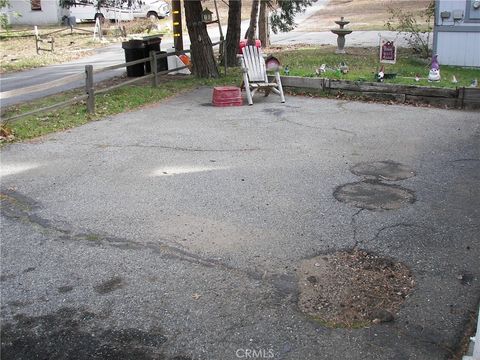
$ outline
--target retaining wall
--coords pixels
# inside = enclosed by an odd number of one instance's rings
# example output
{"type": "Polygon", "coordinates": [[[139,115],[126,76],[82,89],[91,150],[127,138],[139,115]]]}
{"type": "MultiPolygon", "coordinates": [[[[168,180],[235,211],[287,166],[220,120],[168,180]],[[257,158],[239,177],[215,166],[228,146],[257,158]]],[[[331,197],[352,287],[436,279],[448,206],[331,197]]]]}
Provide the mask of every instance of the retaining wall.
{"type": "Polygon", "coordinates": [[[340,80],[336,80],[325,78],[315,78],[286,76],[282,76],[281,79],[283,87],[314,89],[333,94],[342,93],[348,95],[361,97],[368,100],[389,100],[401,103],[410,103],[429,104],[437,106],[446,106],[451,108],[468,109],[480,109],[480,88],[465,88],[447,89],[441,88],[371,82],[364,82],[340,80]]]}

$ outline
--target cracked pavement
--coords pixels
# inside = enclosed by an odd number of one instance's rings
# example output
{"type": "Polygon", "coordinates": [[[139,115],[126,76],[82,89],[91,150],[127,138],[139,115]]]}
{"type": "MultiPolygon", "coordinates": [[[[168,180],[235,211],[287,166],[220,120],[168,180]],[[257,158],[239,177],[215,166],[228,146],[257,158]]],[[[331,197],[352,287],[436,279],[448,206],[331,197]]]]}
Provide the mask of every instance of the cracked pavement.
{"type": "Polygon", "coordinates": [[[256,97],[254,107],[211,108],[211,89],[202,88],[157,104],[28,142],[12,144],[2,149],[2,249],[2,357],[16,359],[46,358],[93,359],[235,359],[245,357],[245,349],[261,351],[264,358],[285,359],[447,359],[454,355],[478,305],[480,294],[480,260],[479,235],[480,126],[479,113],[288,96],[286,104],[280,104],[277,97],[256,97]],[[413,270],[416,287],[392,322],[359,329],[335,329],[325,327],[298,311],[297,268],[303,259],[353,247],[403,262],[413,270]],[[393,183],[415,193],[415,202],[391,211],[369,211],[336,200],[333,195],[337,186],[363,180],[349,170],[353,166],[367,161],[396,161],[411,168],[416,176],[393,183]]]}

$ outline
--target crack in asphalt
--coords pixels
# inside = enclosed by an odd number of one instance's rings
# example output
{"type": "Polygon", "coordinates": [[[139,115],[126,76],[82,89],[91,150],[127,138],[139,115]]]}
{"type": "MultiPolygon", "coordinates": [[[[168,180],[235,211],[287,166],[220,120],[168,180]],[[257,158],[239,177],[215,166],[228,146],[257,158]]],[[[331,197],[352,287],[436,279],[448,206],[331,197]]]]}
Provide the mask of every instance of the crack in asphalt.
{"type": "Polygon", "coordinates": [[[278,119],[280,121],[286,122],[291,124],[307,128],[315,129],[320,130],[324,129],[321,127],[313,126],[300,123],[296,122],[292,120],[290,120],[286,118],[283,117],[278,119]]]}
{"type": "Polygon", "coordinates": [[[354,244],[353,249],[356,250],[362,241],[358,241],[357,236],[357,222],[356,217],[366,208],[361,208],[352,215],[351,218],[350,225],[352,226],[353,232],[353,238],[354,244]]]}
{"type": "MultiPolygon", "coordinates": [[[[291,124],[307,128],[315,129],[320,130],[329,130],[327,129],[319,126],[315,126],[304,124],[282,117],[282,118],[277,119],[280,121],[286,122],[291,124]]],[[[333,127],[329,129],[336,131],[350,134],[356,136],[357,136],[357,133],[347,130],[334,127],[333,127]]]]}
{"type": "Polygon", "coordinates": [[[213,259],[206,259],[178,248],[168,245],[163,242],[156,243],[150,242],[144,244],[122,238],[88,232],[80,233],[75,233],[71,230],[55,225],[49,220],[32,213],[33,210],[39,208],[38,204],[24,196],[17,193],[2,191],[2,200],[1,214],[9,219],[14,220],[40,228],[42,232],[51,235],[55,238],[62,240],[83,241],[90,245],[94,244],[95,246],[106,245],[127,250],[133,250],[148,249],[157,253],[170,255],[189,262],[209,267],[219,266],[228,266],[213,259]]]}
{"type": "Polygon", "coordinates": [[[357,136],[357,133],[352,131],[347,130],[334,127],[332,129],[336,131],[342,132],[354,135],[355,136],[357,136]]]}
{"type": "Polygon", "coordinates": [[[0,191],[1,209],[1,215],[8,219],[32,226],[38,228],[41,233],[48,235],[54,240],[59,240],[75,242],[77,243],[81,241],[86,245],[95,246],[109,246],[124,250],[148,250],[165,258],[172,258],[210,268],[217,268],[244,276],[272,287],[284,298],[290,302],[295,301],[295,296],[290,296],[296,292],[290,285],[295,283],[295,280],[282,278],[281,274],[267,274],[259,270],[240,269],[215,259],[209,259],[182,249],[166,244],[165,241],[141,243],[123,238],[89,232],[75,233],[71,230],[56,225],[51,221],[34,214],[33,211],[40,208],[39,204],[33,200],[17,192],[10,190],[5,191],[0,191]]]}
{"type": "MultiPolygon", "coordinates": [[[[440,234],[434,230],[436,229],[426,226],[419,225],[411,223],[401,222],[392,225],[388,225],[378,229],[374,236],[367,242],[371,242],[379,239],[381,233],[387,230],[401,227],[412,228],[417,228],[429,230],[435,234],[440,234]]],[[[361,208],[351,216],[350,226],[352,226],[353,234],[353,243],[354,241],[353,249],[358,251],[358,246],[364,243],[364,241],[358,239],[357,218],[360,213],[364,210],[366,210],[365,208],[361,208]]]]}
{"type": "Polygon", "coordinates": [[[480,161],[480,159],[474,158],[464,158],[462,159],[458,159],[450,161],[453,162],[457,162],[472,161],[480,161]]]}
{"type": "Polygon", "coordinates": [[[433,231],[435,230],[433,229],[428,227],[415,224],[411,223],[400,222],[392,225],[385,226],[377,230],[377,231],[373,238],[368,241],[373,241],[377,240],[382,232],[387,230],[389,229],[393,229],[399,227],[416,228],[427,229],[433,231]]]}
{"type": "MultiPolygon", "coordinates": [[[[280,121],[286,122],[291,124],[307,128],[315,129],[320,130],[329,130],[327,129],[319,126],[315,126],[304,124],[290,120],[286,118],[283,117],[278,119],[280,121]]],[[[329,128],[332,130],[357,136],[357,133],[352,131],[347,130],[334,127],[331,127],[333,128],[329,128]]]]}
{"type": "Polygon", "coordinates": [[[267,151],[270,149],[254,148],[248,148],[226,149],[210,149],[190,148],[186,148],[174,146],[158,145],[127,144],[117,145],[107,144],[78,144],[78,145],[99,147],[100,148],[120,148],[118,149],[125,148],[156,148],[169,150],[189,152],[238,152],[261,151],[267,151]]]}

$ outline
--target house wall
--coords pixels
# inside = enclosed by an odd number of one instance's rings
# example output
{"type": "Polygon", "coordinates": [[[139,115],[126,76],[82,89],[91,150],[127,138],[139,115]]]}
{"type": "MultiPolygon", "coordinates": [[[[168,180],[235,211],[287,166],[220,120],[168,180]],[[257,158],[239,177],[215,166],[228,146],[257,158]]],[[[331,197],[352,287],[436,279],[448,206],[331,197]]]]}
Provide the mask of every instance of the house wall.
{"type": "Polygon", "coordinates": [[[449,65],[480,67],[480,10],[473,7],[475,0],[436,0],[434,35],[434,53],[438,54],[440,64],[449,65]],[[442,12],[449,12],[450,17],[442,19],[442,12]],[[453,15],[458,15],[459,19],[455,20],[453,15]]]}
{"type": "Polygon", "coordinates": [[[10,24],[35,25],[39,25],[56,24],[60,23],[63,15],[67,14],[67,10],[62,8],[58,4],[58,0],[39,0],[41,6],[41,10],[32,10],[30,0],[10,0],[10,7],[8,13],[10,24]],[[18,17],[13,16],[13,11],[22,15],[18,17]]]}

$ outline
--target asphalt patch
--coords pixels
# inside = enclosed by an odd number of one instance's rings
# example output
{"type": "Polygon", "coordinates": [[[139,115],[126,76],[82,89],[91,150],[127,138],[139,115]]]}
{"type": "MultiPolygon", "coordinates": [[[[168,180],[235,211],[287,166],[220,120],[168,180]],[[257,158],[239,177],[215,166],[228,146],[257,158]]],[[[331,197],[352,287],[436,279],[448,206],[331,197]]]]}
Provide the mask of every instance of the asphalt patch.
{"type": "Polygon", "coordinates": [[[73,287],[71,286],[60,286],[62,287],[58,287],[57,289],[59,293],[67,293],[73,290],[73,287]]]}
{"type": "Polygon", "coordinates": [[[380,180],[391,181],[395,181],[407,179],[415,176],[415,172],[411,168],[406,165],[390,160],[385,161],[363,162],[355,165],[349,170],[356,175],[380,180]]]}
{"type": "Polygon", "coordinates": [[[298,281],[300,293],[298,299],[298,305],[300,310],[326,326],[356,328],[368,326],[374,324],[394,321],[396,313],[414,288],[414,281],[412,273],[406,265],[389,259],[369,254],[363,251],[351,251],[319,256],[303,261],[298,271],[299,277],[298,281]]]}
{"type": "Polygon", "coordinates": [[[16,322],[2,324],[1,353],[1,359],[72,359],[76,360],[99,359],[136,359],[140,360],[155,359],[167,359],[159,349],[165,342],[167,338],[157,328],[146,331],[132,328],[122,329],[99,329],[95,324],[96,314],[88,311],[74,308],[62,308],[55,313],[40,316],[15,315],[16,322]]]}
{"type": "Polygon", "coordinates": [[[95,291],[99,294],[104,295],[102,294],[107,294],[116,290],[123,288],[125,284],[122,278],[117,276],[115,276],[110,279],[99,284],[94,287],[95,291]]]}
{"type": "Polygon", "coordinates": [[[415,196],[413,191],[396,185],[386,184],[376,181],[365,180],[360,182],[350,183],[340,186],[335,190],[333,195],[337,200],[359,208],[371,210],[394,210],[399,209],[415,202],[415,196]]]}
{"type": "Polygon", "coordinates": [[[284,115],[285,111],[286,110],[275,108],[267,108],[262,110],[264,113],[271,114],[276,117],[280,117],[280,116],[284,115]]]}

